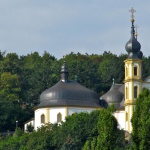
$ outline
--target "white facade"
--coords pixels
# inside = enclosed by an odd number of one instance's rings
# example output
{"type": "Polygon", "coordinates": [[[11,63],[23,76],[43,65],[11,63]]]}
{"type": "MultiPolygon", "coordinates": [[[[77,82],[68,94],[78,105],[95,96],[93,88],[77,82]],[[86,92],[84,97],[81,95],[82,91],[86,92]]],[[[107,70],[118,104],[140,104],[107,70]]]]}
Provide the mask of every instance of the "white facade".
{"type": "Polygon", "coordinates": [[[69,107],[65,106],[63,107],[55,107],[43,108],[39,108],[35,110],[35,115],[34,113],[35,118],[34,123],[34,129],[36,130],[40,127],[46,123],[50,123],[54,124],[55,123],[59,123],[60,121],[58,119],[58,115],[60,116],[61,120],[61,121],[65,121],[65,118],[69,115],[71,115],[75,113],[86,112],[90,113],[91,112],[94,110],[98,109],[96,108],[92,108],[76,107],[69,107]],[[41,117],[44,116],[44,122],[42,122],[41,117]]]}
{"type": "Polygon", "coordinates": [[[125,129],[125,111],[123,110],[116,110],[118,111],[114,112],[114,114],[113,114],[117,120],[118,122],[118,128],[121,129],[125,129]]]}

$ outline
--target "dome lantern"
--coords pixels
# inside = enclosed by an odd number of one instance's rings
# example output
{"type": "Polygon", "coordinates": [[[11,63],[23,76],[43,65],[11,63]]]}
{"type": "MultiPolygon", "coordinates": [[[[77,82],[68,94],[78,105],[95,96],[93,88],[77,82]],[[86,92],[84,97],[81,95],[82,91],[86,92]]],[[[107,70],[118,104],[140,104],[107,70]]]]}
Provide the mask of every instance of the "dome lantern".
{"type": "Polygon", "coordinates": [[[61,81],[66,82],[68,81],[68,68],[65,61],[64,62],[64,63],[62,67],[61,68],[61,81]]]}

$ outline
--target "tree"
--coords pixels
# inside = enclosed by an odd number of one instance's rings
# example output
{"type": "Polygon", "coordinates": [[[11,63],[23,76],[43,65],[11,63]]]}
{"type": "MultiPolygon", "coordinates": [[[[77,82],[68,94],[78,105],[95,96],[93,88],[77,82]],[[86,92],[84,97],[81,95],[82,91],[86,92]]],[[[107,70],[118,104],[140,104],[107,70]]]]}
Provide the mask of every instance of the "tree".
{"type": "Polygon", "coordinates": [[[96,150],[112,150],[119,146],[122,147],[123,147],[123,143],[124,137],[120,136],[121,135],[121,131],[116,127],[118,127],[118,123],[116,119],[112,114],[114,111],[114,106],[112,106],[107,109],[105,109],[101,110],[98,121],[98,130],[99,134],[97,138],[97,141],[96,150]]]}
{"type": "Polygon", "coordinates": [[[124,133],[121,129],[120,131],[117,127],[118,125],[116,118],[111,114],[115,111],[114,106],[110,106],[108,109],[104,109],[99,111],[98,121],[97,124],[98,134],[97,136],[93,136],[86,141],[84,146],[83,149],[84,150],[110,150],[121,149],[125,147],[123,140],[124,142],[124,133]]]}
{"type": "Polygon", "coordinates": [[[150,64],[150,56],[148,57],[143,57],[142,59],[143,63],[142,64],[142,70],[143,68],[142,73],[143,78],[147,78],[150,74],[150,66],[149,68],[150,64]]]}
{"type": "Polygon", "coordinates": [[[0,131],[2,131],[11,130],[15,128],[16,119],[17,120],[18,120],[21,113],[21,107],[20,107],[18,102],[19,100],[19,94],[21,91],[18,80],[18,76],[17,75],[13,75],[10,73],[2,73],[0,77],[0,107],[1,105],[0,112],[0,131]]]}
{"type": "Polygon", "coordinates": [[[67,117],[65,122],[63,122],[59,129],[55,130],[52,134],[54,134],[53,137],[54,144],[52,145],[57,145],[57,149],[62,149],[60,148],[67,147],[74,147],[74,149],[81,149],[84,145],[87,139],[98,135],[97,124],[96,126],[98,119],[99,111],[93,111],[93,112],[89,114],[90,113],[81,112],[83,113],[76,113],[71,116],[69,116],[67,117]],[[63,147],[62,146],[63,144],[63,147]]]}
{"type": "Polygon", "coordinates": [[[103,54],[102,61],[99,66],[99,69],[98,69],[102,82],[102,84],[103,88],[102,88],[104,92],[108,91],[108,88],[109,90],[111,83],[112,85],[112,79],[114,78],[116,83],[122,83],[122,82],[124,78],[124,62],[123,64],[124,58],[127,56],[125,55],[120,55],[118,58],[117,55],[115,55],[109,52],[104,52],[103,54]]]}
{"type": "Polygon", "coordinates": [[[46,52],[42,55],[44,56],[40,56],[38,52],[35,52],[31,54],[26,56],[22,56],[20,61],[21,61],[22,66],[21,67],[20,81],[21,85],[22,93],[21,93],[24,100],[25,101],[28,103],[34,103],[38,104],[40,95],[44,90],[50,87],[55,84],[58,80],[58,67],[56,59],[52,56],[46,52]]]}
{"type": "Polygon", "coordinates": [[[4,55],[5,53],[2,54],[3,58],[2,56],[1,60],[2,58],[1,63],[1,72],[3,73],[4,72],[8,72],[12,74],[18,74],[16,75],[20,74],[20,70],[21,72],[20,68],[21,66],[20,61],[18,55],[15,53],[8,53],[6,56],[4,55]]]}
{"type": "Polygon", "coordinates": [[[150,128],[150,91],[147,89],[143,89],[142,93],[139,96],[136,100],[136,108],[133,114],[132,121],[133,131],[131,135],[132,139],[132,143],[131,148],[133,150],[148,150],[150,147],[150,136],[149,132],[150,128]]]}

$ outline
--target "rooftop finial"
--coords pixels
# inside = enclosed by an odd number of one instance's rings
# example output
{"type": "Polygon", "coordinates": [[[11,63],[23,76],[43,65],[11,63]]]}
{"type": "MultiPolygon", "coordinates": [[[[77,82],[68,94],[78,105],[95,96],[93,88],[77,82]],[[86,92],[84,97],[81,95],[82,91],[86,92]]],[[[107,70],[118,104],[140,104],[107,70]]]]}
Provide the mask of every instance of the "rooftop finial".
{"type": "Polygon", "coordinates": [[[135,25],[135,29],[136,29],[135,34],[136,40],[138,35],[137,28],[140,26],[136,25],[135,25]]]}
{"type": "Polygon", "coordinates": [[[64,63],[61,68],[61,81],[66,82],[68,81],[68,68],[65,61],[64,62],[64,63]]]}
{"type": "Polygon", "coordinates": [[[136,9],[135,11],[133,7],[129,10],[131,13],[131,22],[134,22],[134,14],[136,11],[136,9]]]}

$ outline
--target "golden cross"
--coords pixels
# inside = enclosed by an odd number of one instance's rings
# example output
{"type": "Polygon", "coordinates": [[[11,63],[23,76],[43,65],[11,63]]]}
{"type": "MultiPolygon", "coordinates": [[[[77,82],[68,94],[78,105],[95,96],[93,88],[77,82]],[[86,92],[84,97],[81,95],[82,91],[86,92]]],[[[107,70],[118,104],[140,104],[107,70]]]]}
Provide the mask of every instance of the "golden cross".
{"type": "Polygon", "coordinates": [[[131,12],[131,19],[134,19],[134,14],[136,11],[136,9],[135,11],[133,7],[128,11],[131,12]]]}

